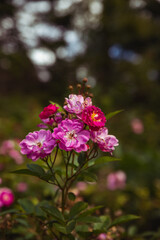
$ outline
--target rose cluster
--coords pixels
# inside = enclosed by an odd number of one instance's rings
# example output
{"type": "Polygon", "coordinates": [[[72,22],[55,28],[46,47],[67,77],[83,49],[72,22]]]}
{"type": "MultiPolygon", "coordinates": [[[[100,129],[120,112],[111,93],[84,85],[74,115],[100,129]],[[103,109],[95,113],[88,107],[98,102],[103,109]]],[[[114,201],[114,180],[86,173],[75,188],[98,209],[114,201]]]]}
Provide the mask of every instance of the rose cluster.
{"type": "Polygon", "coordinates": [[[43,159],[50,154],[56,146],[62,150],[69,151],[73,150],[77,152],[88,151],[90,148],[90,144],[97,144],[100,149],[104,152],[108,152],[112,154],[113,151],[118,144],[118,141],[116,137],[108,134],[108,130],[105,126],[106,122],[105,116],[101,109],[93,105],[91,97],[86,97],[86,98],[82,95],[70,94],[69,98],[65,98],[65,104],[63,108],[64,110],[60,111],[59,107],[55,104],[51,104],[42,111],[39,116],[43,123],[39,125],[42,129],[28,134],[25,139],[21,141],[20,145],[22,154],[26,154],[28,158],[33,159],[31,160],[35,161],[40,158],[43,159]]]}

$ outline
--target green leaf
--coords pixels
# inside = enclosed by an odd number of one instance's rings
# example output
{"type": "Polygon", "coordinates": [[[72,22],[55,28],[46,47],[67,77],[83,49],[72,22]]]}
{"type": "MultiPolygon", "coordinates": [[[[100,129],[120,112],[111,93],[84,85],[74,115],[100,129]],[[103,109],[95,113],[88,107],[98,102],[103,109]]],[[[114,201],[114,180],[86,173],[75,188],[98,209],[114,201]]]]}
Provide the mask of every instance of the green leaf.
{"type": "Polygon", "coordinates": [[[94,161],[94,164],[98,165],[99,164],[103,164],[114,161],[119,161],[120,159],[108,156],[103,156],[99,158],[94,161]]]}
{"type": "Polygon", "coordinates": [[[123,111],[124,111],[123,108],[122,110],[118,110],[110,113],[105,116],[107,120],[118,114],[123,111]]]}
{"type": "Polygon", "coordinates": [[[83,217],[88,216],[95,212],[97,210],[103,207],[104,206],[98,206],[91,208],[85,211],[78,216],[77,220],[78,220],[83,217]]]}
{"type": "Polygon", "coordinates": [[[60,108],[56,111],[60,112],[64,112],[63,108],[61,108],[63,107],[58,104],[52,101],[48,101],[53,105],[57,104],[55,105],[60,108]]]}
{"type": "Polygon", "coordinates": [[[41,204],[42,203],[38,204],[35,206],[35,212],[36,216],[44,218],[47,218],[47,216],[45,212],[43,211],[41,207],[42,207],[41,204]]]}
{"type": "Polygon", "coordinates": [[[36,174],[38,175],[36,176],[43,177],[44,174],[45,176],[45,172],[43,168],[37,164],[27,164],[27,168],[32,172],[36,174]]]}
{"type": "Polygon", "coordinates": [[[140,217],[135,215],[127,215],[119,217],[112,222],[109,226],[109,228],[116,225],[126,222],[137,219],[141,218],[140,217]]]}
{"type": "Polygon", "coordinates": [[[70,192],[69,191],[68,196],[69,200],[74,201],[75,201],[76,197],[74,193],[70,192]]]}
{"type": "Polygon", "coordinates": [[[77,226],[76,227],[76,231],[79,232],[89,232],[89,229],[87,225],[79,225],[77,226]]]}
{"type": "Polygon", "coordinates": [[[54,223],[53,227],[59,232],[63,233],[63,234],[67,235],[67,231],[66,227],[57,223],[54,223]]]}
{"type": "Polygon", "coordinates": [[[48,170],[48,171],[44,173],[45,174],[40,177],[40,178],[46,181],[50,181],[48,180],[54,181],[54,177],[50,170],[48,170]]]}
{"type": "Polygon", "coordinates": [[[98,233],[102,232],[106,232],[107,231],[107,227],[110,225],[110,221],[111,221],[109,216],[100,216],[100,221],[102,222],[98,223],[95,223],[93,226],[94,232],[98,233]]]}
{"type": "Polygon", "coordinates": [[[25,198],[23,199],[18,199],[18,202],[20,205],[24,210],[27,214],[33,214],[35,209],[35,207],[31,201],[31,200],[25,198]]]}
{"type": "Polygon", "coordinates": [[[12,171],[11,173],[19,174],[23,174],[27,175],[34,176],[38,177],[37,173],[35,173],[28,169],[20,169],[18,170],[12,171]]]}
{"type": "Polygon", "coordinates": [[[16,222],[17,222],[28,228],[29,226],[28,222],[26,220],[18,218],[16,218],[16,222]]]}
{"type": "Polygon", "coordinates": [[[70,213],[69,214],[69,219],[73,219],[74,218],[78,215],[84,210],[88,207],[88,204],[84,202],[77,202],[71,209],[70,213]]]}
{"type": "Polygon", "coordinates": [[[14,213],[18,213],[20,212],[16,209],[11,209],[4,211],[0,212],[0,216],[2,216],[8,214],[14,213]]]}
{"type": "Polygon", "coordinates": [[[54,206],[47,205],[49,206],[43,206],[41,207],[42,209],[43,210],[48,214],[52,216],[57,220],[62,223],[64,223],[65,220],[62,214],[59,210],[57,210],[59,209],[54,206]]]}
{"type": "Polygon", "coordinates": [[[92,234],[89,230],[89,226],[85,225],[79,225],[77,226],[76,227],[75,231],[77,232],[80,237],[82,237],[82,239],[88,239],[86,238],[90,239],[92,238],[89,238],[91,235],[92,234]]]}
{"type": "Polygon", "coordinates": [[[78,157],[78,161],[80,167],[81,166],[86,162],[86,153],[85,152],[81,152],[78,157]]]}
{"type": "Polygon", "coordinates": [[[87,171],[84,171],[79,175],[78,180],[81,180],[89,182],[96,182],[97,180],[97,175],[91,172],[87,171]]]}
{"type": "Polygon", "coordinates": [[[74,229],[76,225],[76,221],[74,220],[72,220],[68,222],[67,225],[67,233],[71,233],[74,229]]]}
{"type": "Polygon", "coordinates": [[[101,222],[100,218],[99,217],[91,216],[83,216],[85,217],[80,217],[76,220],[79,222],[86,223],[97,223],[101,222]]]}

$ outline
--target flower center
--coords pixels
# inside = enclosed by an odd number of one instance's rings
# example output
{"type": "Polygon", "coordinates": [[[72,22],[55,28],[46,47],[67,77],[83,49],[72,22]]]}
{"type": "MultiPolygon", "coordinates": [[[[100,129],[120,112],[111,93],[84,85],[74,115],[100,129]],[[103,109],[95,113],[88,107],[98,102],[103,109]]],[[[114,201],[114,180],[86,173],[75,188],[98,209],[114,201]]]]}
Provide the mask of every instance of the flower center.
{"type": "Polygon", "coordinates": [[[42,147],[42,143],[40,142],[38,142],[37,145],[39,148],[42,147]]]}
{"type": "Polygon", "coordinates": [[[4,201],[8,201],[10,199],[8,195],[6,194],[4,194],[3,199],[4,201]]]}
{"type": "Polygon", "coordinates": [[[78,135],[76,135],[74,130],[70,132],[66,132],[68,133],[66,134],[68,139],[72,139],[76,137],[78,135]]]}
{"type": "Polygon", "coordinates": [[[94,111],[91,115],[91,119],[94,121],[98,121],[100,120],[96,119],[98,116],[99,115],[95,112],[94,111]]]}

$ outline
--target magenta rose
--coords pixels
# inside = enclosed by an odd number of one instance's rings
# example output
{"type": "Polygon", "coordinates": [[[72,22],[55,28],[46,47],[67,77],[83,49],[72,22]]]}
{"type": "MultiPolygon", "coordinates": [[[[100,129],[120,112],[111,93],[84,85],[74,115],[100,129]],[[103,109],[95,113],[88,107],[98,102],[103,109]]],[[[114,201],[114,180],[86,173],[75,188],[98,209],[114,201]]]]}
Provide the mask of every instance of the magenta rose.
{"type": "Polygon", "coordinates": [[[60,149],[67,151],[75,150],[76,152],[87,151],[88,149],[88,145],[86,144],[90,137],[90,134],[88,130],[84,130],[84,126],[83,122],[77,119],[71,119],[73,120],[67,119],[65,119],[59,124],[57,128],[55,128],[53,134],[52,134],[54,139],[56,139],[58,143],[60,149]]]}
{"type": "Polygon", "coordinates": [[[60,107],[57,107],[55,103],[54,105],[52,104],[51,104],[46,107],[44,109],[39,115],[39,116],[41,120],[46,119],[50,117],[54,114],[56,113],[59,108],[60,107]]]}
{"type": "Polygon", "coordinates": [[[51,133],[50,130],[45,130],[41,129],[40,131],[36,131],[27,135],[25,139],[20,142],[21,152],[22,154],[26,154],[28,158],[33,160],[34,161],[38,160],[39,158],[43,158],[51,154],[51,153],[53,149],[56,145],[56,141],[53,138],[51,133]]]}
{"type": "Polygon", "coordinates": [[[100,128],[105,126],[106,120],[104,113],[99,108],[95,106],[89,106],[85,108],[82,113],[82,118],[83,122],[87,124],[90,128],[91,129],[95,131],[99,129],[100,128]]]}

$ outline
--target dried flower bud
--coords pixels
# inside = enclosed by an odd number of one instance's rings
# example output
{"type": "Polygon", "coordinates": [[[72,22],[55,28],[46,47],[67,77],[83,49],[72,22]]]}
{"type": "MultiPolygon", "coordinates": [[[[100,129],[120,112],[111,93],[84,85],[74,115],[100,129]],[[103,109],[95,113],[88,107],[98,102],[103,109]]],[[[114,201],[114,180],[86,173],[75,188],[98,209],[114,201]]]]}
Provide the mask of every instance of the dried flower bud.
{"type": "Polygon", "coordinates": [[[53,124],[53,127],[57,127],[57,123],[55,121],[53,124]]]}
{"type": "Polygon", "coordinates": [[[68,87],[70,91],[73,91],[73,86],[72,85],[68,85],[70,86],[68,87]]]}
{"type": "Polygon", "coordinates": [[[89,89],[91,88],[91,85],[86,85],[86,88],[89,89]]]}
{"type": "Polygon", "coordinates": [[[81,89],[82,85],[81,84],[77,84],[77,88],[80,89],[81,89]]]}
{"type": "Polygon", "coordinates": [[[117,217],[118,217],[122,215],[122,210],[118,210],[113,214],[117,217]]]}
{"type": "Polygon", "coordinates": [[[91,93],[90,92],[89,97],[93,98],[95,96],[91,93]]]}
{"type": "Polygon", "coordinates": [[[83,83],[87,83],[88,81],[87,77],[86,79],[85,77],[83,80],[83,83]]]}
{"type": "Polygon", "coordinates": [[[45,226],[44,225],[43,230],[47,230],[48,228],[49,227],[45,226]]]}
{"type": "Polygon", "coordinates": [[[11,217],[11,215],[10,214],[6,214],[5,217],[6,219],[10,219],[11,217]]]}

